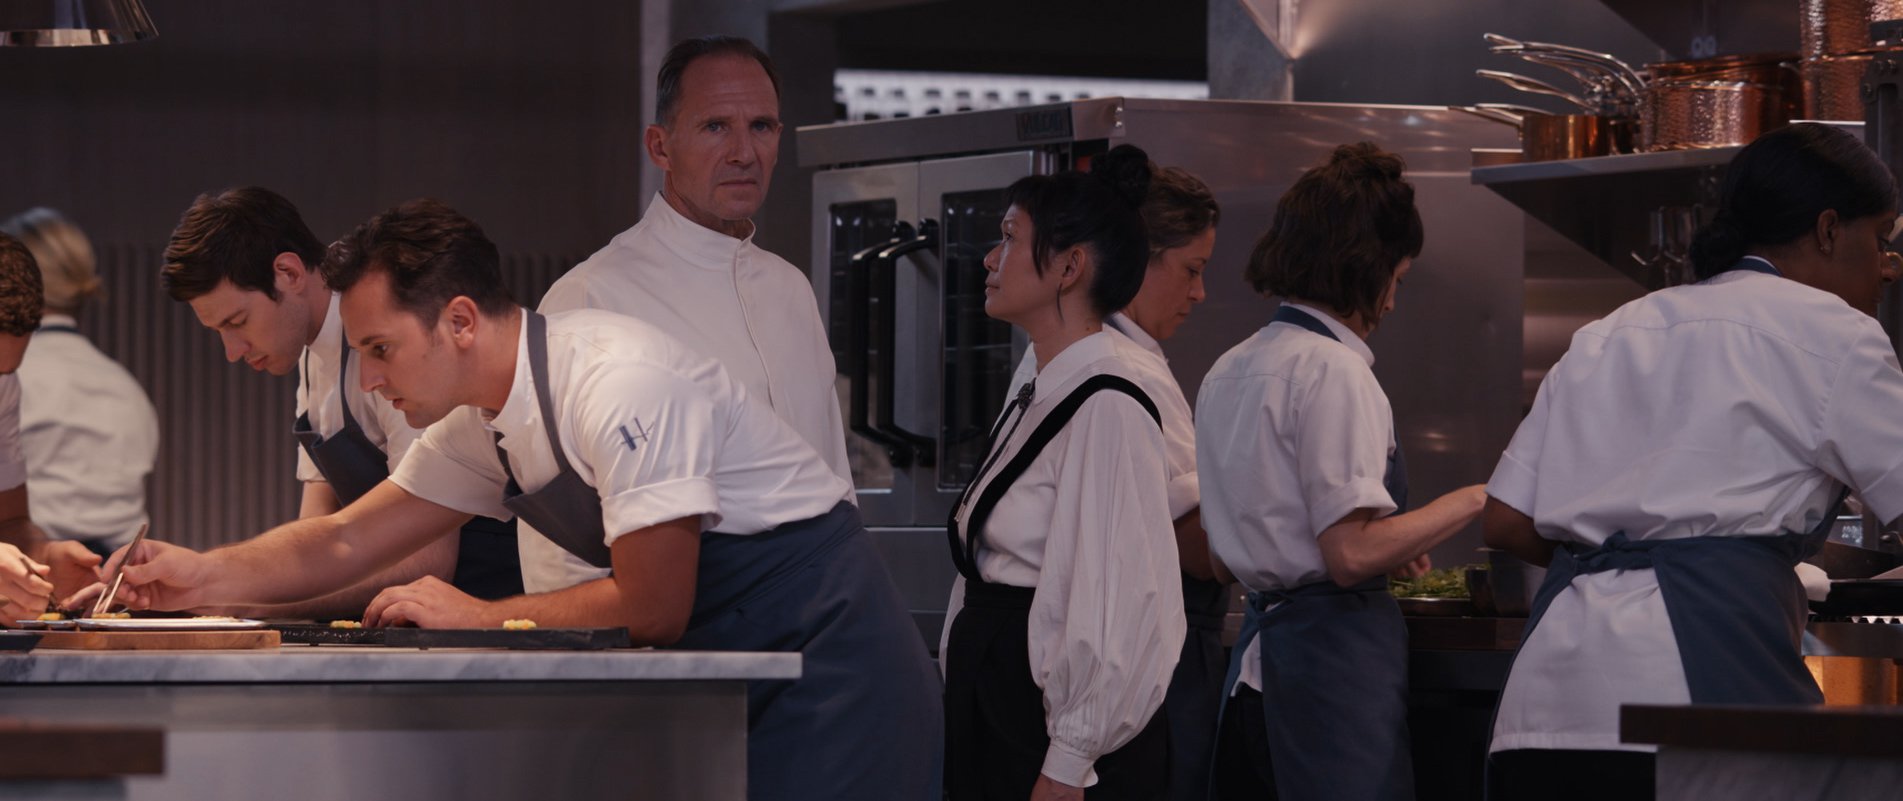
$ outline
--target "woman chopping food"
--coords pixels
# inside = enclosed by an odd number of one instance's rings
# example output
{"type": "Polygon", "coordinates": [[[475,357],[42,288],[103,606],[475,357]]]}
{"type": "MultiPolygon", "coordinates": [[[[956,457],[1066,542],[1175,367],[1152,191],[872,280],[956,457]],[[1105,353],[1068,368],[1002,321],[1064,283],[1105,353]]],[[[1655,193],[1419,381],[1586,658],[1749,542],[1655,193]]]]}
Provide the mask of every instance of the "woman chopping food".
{"type": "Polygon", "coordinates": [[[1458,490],[1405,514],[1406,480],[1387,397],[1372,371],[1374,356],[1366,341],[1396,302],[1396,292],[1423,246],[1423,227],[1399,157],[1365,143],[1338,147],[1327,165],[1308,170],[1279,200],[1273,223],[1251,256],[1245,275],[1256,290],[1284,301],[1267,326],[1219,358],[1201,385],[1195,418],[1204,525],[1218,565],[1250,589],[1250,608],[1230,666],[1229,698],[1219,736],[1212,798],[1411,799],[1413,786],[1406,721],[1406,633],[1398,606],[1386,587],[1389,572],[1424,570],[1427,552],[1475,519],[1484,498],[1479,485],[1458,490]]]}
{"type": "Polygon", "coordinates": [[[1619,711],[1624,704],[1816,704],[1823,698],[1799,655],[1806,599],[1792,566],[1820,544],[1848,486],[1887,522],[1903,514],[1903,380],[1890,341],[1873,316],[1883,287],[1898,275],[1888,241],[1897,216],[1896,187],[1887,168],[1854,136],[1821,124],[1797,124],[1766,134],[1742,150],[1728,167],[1715,219],[1698,233],[1691,251],[1699,283],[1653,292],[1582,328],[1549,374],[1489,483],[1484,525],[1487,543],[1549,568],[1505,688],[1494,726],[1489,784],[1494,799],[1651,798],[1655,790],[1652,748],[1620,742],[1619,711]]]}

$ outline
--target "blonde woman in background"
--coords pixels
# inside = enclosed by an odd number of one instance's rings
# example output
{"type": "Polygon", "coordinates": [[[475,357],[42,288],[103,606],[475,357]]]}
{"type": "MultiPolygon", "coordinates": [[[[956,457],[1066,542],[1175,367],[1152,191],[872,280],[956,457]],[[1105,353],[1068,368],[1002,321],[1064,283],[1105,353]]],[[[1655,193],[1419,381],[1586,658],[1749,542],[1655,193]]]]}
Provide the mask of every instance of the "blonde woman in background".
{"type": "Polygon", "coordinates": [[[127,543],[148,519],[144,482],[155,466],[159,436],[156,411],[142,386],[121,366],[93,345],[78,329],[78,314],[101,289],[93,247],[79,227],[51,208],[34,208],[0,223],[0,230],[22,241],[34,256],[44,282],[44,313],[18,372],[21,387],[20,440],[26,464],[30,517],[48,538],[51,552],[69,551],[66,562],[96,566],[98,557],[78,551],[80,545],[102,556],[127,543]]]}

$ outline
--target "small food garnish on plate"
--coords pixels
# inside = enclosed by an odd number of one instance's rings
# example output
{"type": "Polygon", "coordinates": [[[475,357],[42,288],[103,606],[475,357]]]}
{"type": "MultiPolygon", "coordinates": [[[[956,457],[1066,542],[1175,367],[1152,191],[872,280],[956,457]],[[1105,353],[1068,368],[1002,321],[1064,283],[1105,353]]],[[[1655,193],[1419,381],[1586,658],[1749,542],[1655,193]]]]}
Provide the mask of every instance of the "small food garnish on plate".
{"type": "Polygon", "coordinates": [[[329,623],[329,627],[333,629],[362,629],[362,623],[357,620],[348,620],[340,619],[338,620],[333,620],[329,623]]]}
{"type": "Polygon", "coordinates": [[[203,615],[199,616],[194,616],[193,620],[200,621],[236,621],[237,618],[229,616],[220,616],[203,615]]]}
{"type": "Polygon", "coordinates": [[[504,621],[503,626],[504,630],[527,630],[534,629],[538,626],[535,621],[528,619],[512,619],[504,621]]]}
{"type": "Polygon", "coordinates": [[[98,617],[101,619],[130,619],[132,616],[131,612],[109,612],[101,613],[98,617]]]}
{"type": "Polygon", "coordinates": [[[66,619],[65,615],[59,612],[46,612],[38,616],[36,620],[45,621],[62,621],[66,619]]]}

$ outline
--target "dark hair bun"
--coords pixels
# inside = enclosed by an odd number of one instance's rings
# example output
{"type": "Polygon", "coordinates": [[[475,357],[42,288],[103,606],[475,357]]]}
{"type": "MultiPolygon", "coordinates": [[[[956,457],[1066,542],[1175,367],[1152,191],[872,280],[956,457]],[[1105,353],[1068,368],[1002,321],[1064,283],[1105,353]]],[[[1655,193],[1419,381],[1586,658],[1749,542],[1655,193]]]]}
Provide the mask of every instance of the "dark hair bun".
{"type": "Polygon", "coordinates": [[[1124,144],[1111,149],[1093,160],[1090,171],[1093,176],[1108,183],[1133,210],[1141,207],[1147,195],[1152,175],[1150,160],[1146,152],[1133,145],[1124,144]]]}
{"type": "Polygon", "coordinates": [[[1383,150],[1370,141],[1340,145],[1333,152],[1328,167],[1352,178],[1363,180],[1400,182],[1406,165],[1399,155],[1383,150]]]}

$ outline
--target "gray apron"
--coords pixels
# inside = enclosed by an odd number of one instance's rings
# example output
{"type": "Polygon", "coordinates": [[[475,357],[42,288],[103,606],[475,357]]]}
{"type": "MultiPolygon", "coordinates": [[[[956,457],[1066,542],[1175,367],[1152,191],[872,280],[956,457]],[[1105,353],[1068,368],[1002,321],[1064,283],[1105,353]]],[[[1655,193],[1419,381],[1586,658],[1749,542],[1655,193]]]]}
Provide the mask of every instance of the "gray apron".
{"type": "MultiPolygon", "coordinates": [[[[673,647],[683,649],[800,652],[803,658],[803,677],[795,681],[755,681],[748,686],[748,783],[750,800],[893,799],[936,801],[941,791],[942,717],[940,681],[917,629],[869,539],[855,507],[842,501],[826,514],[750,536],[702,533],[694,602],[687,631],[673,647]]],[[[526,310],[532,378],[560,475],[541,490],[522,494],[511,473],[503,504],[558,544],[592,563],[610,565],[598,492],[577,475],[562,454],[548,379],[546,325],[542,315],[526,310]]],[[[498,450],[505,471],[510,471],[507,454],[498,450]]]]}
{"type": "MultiPolygon", "coordinates": [[[[1276,796],[1287,801],[1314,799],[1413,799],[1414,793],[1407,719],[1407,634],[1398,605],[1388,591],[1386,577],[1377,577],[1347,589],[1325,580],[1286,590],[1252,593],[1223,687],[1226,708],[1251,640],[1260,637],[1263,716],[1268,753],[1253,756],[1270,762],[1276,796]]],[[[1388,463],[1383,483],[1400,513],[1408,507],[1406,467],[1398,444],[1388,463]]],[[[1308,314],[1284,304],[1272,318],[1339,341],[1330,329],[1308,314]]]]}
{"type": "MultiPolygon", "coordinates": [[[[368,438],[349,408],[346,398],[347,365],[351,352],[346,341],[340,351],[337,385],[344,424],[335,436],[325,438],[314,429],[308,413],[295,418],[292,434],[337,496],[341,507],[350,505],[388,477],[387,454],[368,438]]],[[[451,579],[451,585],[479,599],[493,600],[522,594],[523,590],[513,522],[477,516],[464,524],[459,533],[457,561],[451,579]]],[[[308,351],[304,370],[308,374],[308,351]]]]}

